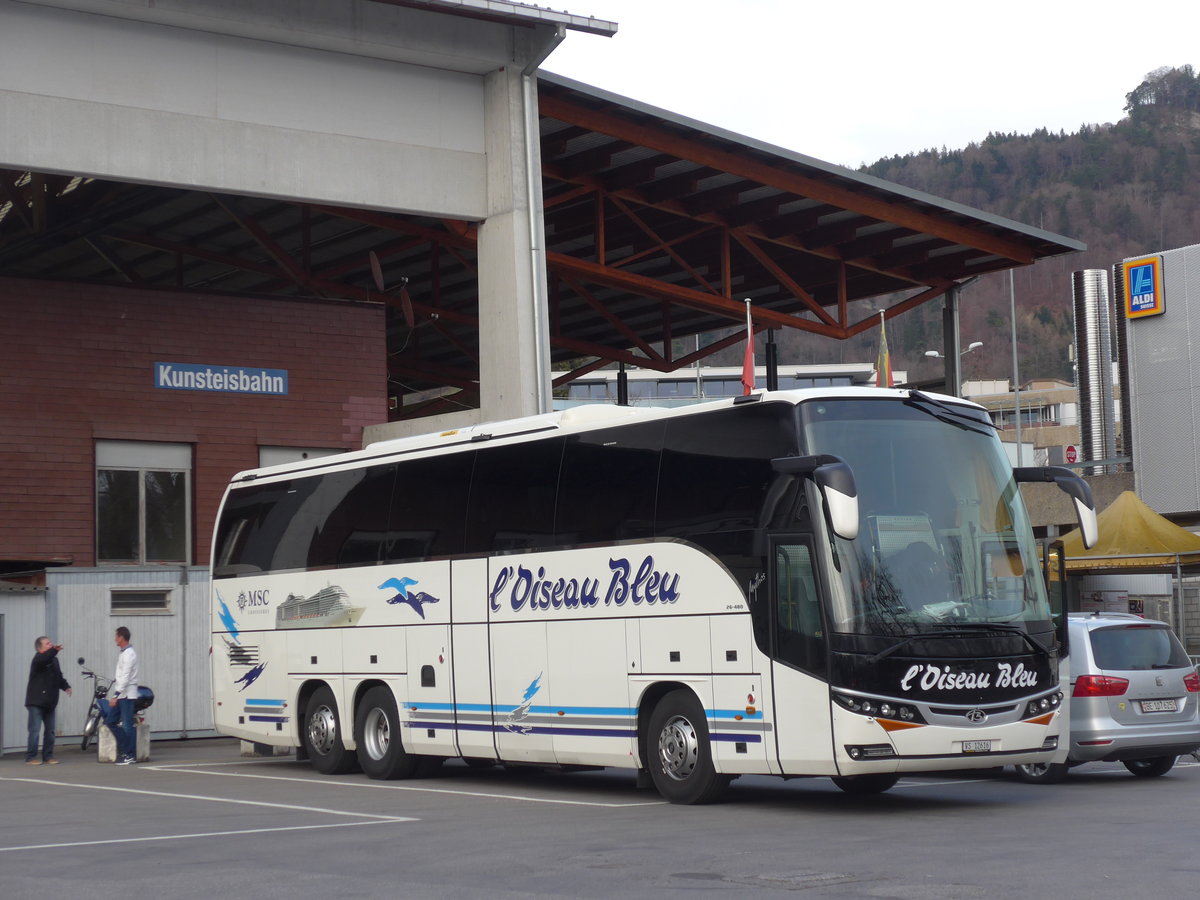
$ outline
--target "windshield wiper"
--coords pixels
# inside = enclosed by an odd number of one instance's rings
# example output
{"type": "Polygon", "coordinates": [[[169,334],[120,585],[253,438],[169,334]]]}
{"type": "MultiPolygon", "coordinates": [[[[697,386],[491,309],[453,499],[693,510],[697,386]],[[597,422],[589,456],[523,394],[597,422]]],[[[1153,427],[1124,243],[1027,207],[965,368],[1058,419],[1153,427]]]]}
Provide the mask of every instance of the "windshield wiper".
{"type": "Polygon", "coordinates": [[[935,638],[962,637],[961,633],[954,631],[938,631],[918,634],[908,635],[871,657],[869,661],[872,665],[889,656],[902,647],[918,639],[935,638]]]}
{"type": "Polygon", "coordinates": [[[979,630],[988,630],[1016,634],[1022,637],[1025,641],[1035,652],[1040,653],[1048,658],[1051,656],[1050,651],[1037,642],[1022,628],[1018,626],[1004,623],[972,622],[957,623],[955,627],[979,630]]]}
{"type": "Polygon", "coordinates": [[[989,437],[996,429],[995,423],[985,422],[974,416],[956,410],[949,405],[916,390],[910,390],[908,397],[901,402],[924,412],[952,426],[984,435],[989,437]],[[984,429],[988,427],[992,428],[991,432],[984,429]]]}
{"type": "MultiPolygon", "coordinates": [[[[1051,652],[1038,643],[1021,627],[1002,623],[991,623],[974,622],[970,623],[956,623],[954,628],[1016,634],[1022,637],[1033,650],[1049,658],[1051,652]]],[[[961,630],[945,630],[906,636],[873,656],[869,661],[872,665],[889,656],[899,649],[915,640],[929,638],[963,637],[961,630]]]]}

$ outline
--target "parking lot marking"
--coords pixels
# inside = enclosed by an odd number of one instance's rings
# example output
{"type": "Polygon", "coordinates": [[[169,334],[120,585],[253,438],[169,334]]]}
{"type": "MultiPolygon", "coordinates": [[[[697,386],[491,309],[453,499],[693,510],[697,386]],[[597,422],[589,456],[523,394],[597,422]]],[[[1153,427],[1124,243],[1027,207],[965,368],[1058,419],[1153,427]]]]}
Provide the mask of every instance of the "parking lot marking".
{"type": "MultiPolygon", "coordinates": [[[[210,764],[198,764],[194,766],[142,766],[143,770],[168,769],[173,772],[185,772],[193,774],[235,778],[246,778],[314,784],[326,786],[377,789],[422,793],[441,794],[488,799],[511,800],[520,802],[616,809],[623,808],[664,805],[667,801],[659,800],[620,802],[604,802],[538,797],[514,794],[377,783],[323,781],[318,779],[260,774],[217,771],[206,771],[210,764]]],[[[226,765],[218,763],[212,766],[226,765]]]]}
{"type": "Polygon", "coordinates": [[[408,822],[417,820],[412,818],[347,811],[270,802],[139,789],[113,786],[84,784],[46,779],[15,777],[0,777],[0,781],[20,782],[61,787],[139,794],[165,798],[186,799],[262,807],[293,811],[311,812],[320,814],[392,822],[408,822]]]}
{"type": "Polygon", "coordinates": [[[343,822],[313,825],[220,831],[172,835],[156,835],[114,839],[0,847],[0,852],[9,852],[25,850],[54,849],[113,844],[134,843],[242,835],[352,827],[416,821],[414,818],[388,818],[382,822],[377,820],[357,822],[343,822]]]}

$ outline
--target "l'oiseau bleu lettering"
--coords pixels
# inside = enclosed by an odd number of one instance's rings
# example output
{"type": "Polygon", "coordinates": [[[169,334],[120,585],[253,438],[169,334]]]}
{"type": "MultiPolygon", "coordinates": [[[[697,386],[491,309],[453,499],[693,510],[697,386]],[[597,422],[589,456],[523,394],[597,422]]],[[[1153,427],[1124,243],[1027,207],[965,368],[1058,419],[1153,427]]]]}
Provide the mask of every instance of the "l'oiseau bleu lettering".
{"type": "Polygon", "coordinates": [[[489,595],[490,606],[493,611],[501,610],[505,598],[513,611],[534,610],[592,608],[602,603],[607,606],[667,604],[677,602],[679,575],[655,569],[654,557],[647,555],[638,567],[635,574],[629,559],[609,559],[608,565],[611,573],[602,602],[600,596],[601,578],[565,578],[547,574],[545,567],[538,567],[537,572],[523,566],[500,568],[489,595]]]}

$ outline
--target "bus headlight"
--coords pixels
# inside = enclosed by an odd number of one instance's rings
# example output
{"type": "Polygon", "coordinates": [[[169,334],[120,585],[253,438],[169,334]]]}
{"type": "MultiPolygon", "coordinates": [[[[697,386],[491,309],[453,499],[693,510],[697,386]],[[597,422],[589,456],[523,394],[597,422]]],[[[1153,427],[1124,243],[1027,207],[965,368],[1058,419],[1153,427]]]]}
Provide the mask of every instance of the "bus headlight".
{"type": "Polygon", "coordinates": [[[1030,718],[1050,712],[1061,707],[1064,695],[1060,690],[1036,699],[1029,701],[1026,707],[1024,718],[1030,718]]]}
{"type": "Polygon", "coordinates": [[[861,715],[901,721],[911,723],[923,723],[924,719],[915,707],[893,701],[877,700],[870,698],[859,697],[834,691],[832,695],[835,702],[844,709],[861,715]]]}

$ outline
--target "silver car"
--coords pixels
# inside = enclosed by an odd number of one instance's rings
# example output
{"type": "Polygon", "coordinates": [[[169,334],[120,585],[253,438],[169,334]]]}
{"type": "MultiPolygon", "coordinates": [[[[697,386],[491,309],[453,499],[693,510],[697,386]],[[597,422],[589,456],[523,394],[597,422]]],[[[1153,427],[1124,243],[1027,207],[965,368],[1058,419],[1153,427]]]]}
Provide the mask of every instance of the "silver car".
{"type": "Polygon", "coordinates": [[[1134,775],[1145,777],[1161,776],[1172,768],[1178,756],[1200,750],[1200,676],[1177,637],[1166,623],[1127,613],[1070,613],[1068,621],[1070,648],[1070,744],[1066,762],[1016,766],[1018,777],[1031,783],[1052,783],[1062,780],[1070,767],[1093,761],[1120,761],[1134,775]]]}

